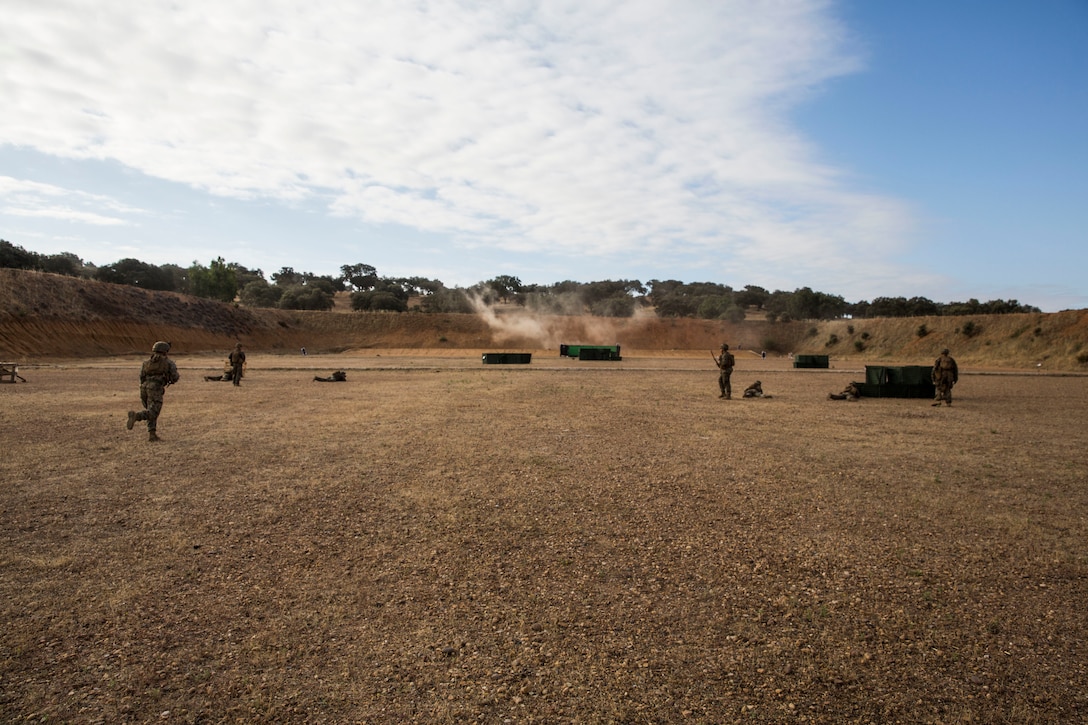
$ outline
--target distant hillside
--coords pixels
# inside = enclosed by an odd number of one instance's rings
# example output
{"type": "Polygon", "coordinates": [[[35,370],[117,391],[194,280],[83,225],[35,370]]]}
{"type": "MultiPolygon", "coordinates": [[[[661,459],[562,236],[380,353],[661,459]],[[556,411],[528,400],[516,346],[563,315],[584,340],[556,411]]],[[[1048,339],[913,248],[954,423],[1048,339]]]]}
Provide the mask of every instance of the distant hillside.
{"type": "Polygon", "coordinates": [[[562,343],[621,344],[626,352],[710,350],[725,340],[738,350],[826,354],[843,361],[927,364],[943,346],[951,347],[961,364],[981,367],[1034,368],[1039,364],[1050,370],[1088,371],[1088,310],[1053,313],[775,323],[757,319],[740,323],[687,319],[534,316],[519,310],[487,311],[481,315],[457,314],[322,312],[250,309],[170,292],[158,292],[38,272],[0,268],[0,358],[18,361],[144,353],[155,339],[171,340],[177,355],[226,350],[239,340],[252,351],[293,352],[304,346],[315,353],[365,349],[552,349],[562,343]]]}

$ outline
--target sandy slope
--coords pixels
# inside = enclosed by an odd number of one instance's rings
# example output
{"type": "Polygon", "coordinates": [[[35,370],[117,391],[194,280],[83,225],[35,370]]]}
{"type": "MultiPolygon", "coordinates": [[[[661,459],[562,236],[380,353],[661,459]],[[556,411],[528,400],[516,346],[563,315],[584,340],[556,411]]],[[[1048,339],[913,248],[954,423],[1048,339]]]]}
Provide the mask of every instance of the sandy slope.
{"type": "Polygon", "coordinates": [[[560,343],[620,344],[625,355],[700,355],[727,340],[742,357],[766,349],[772,357],[789,353],[824,354],[857,367],[866,364],[929,364],[941,347],[950,347],[961,364],[979,367],[1088,372],[1088,309],[1049,314],[791,322],[773,324],[758,318],[735,324],[717,320],[551,316],[535,316],[515,309],[481,314],[362,313],[322,312],[251,309],[188,296],[20,270],[0,269],[0,358],[29,363],[65,358],[143,354],[155,339],[171,340],[176,354],[223,354],[239,340],[253,351],[292,355],[305,346],[310,353],[360,353],[400,350],[426,351],[429,356],[459,357],[471,351],[536,350],[557,352],[560,343]],[[969,337],[963,330],[969,322],[977,332],[969,337]],[[924,324],[927,334],[917,334],[924,324]]]}

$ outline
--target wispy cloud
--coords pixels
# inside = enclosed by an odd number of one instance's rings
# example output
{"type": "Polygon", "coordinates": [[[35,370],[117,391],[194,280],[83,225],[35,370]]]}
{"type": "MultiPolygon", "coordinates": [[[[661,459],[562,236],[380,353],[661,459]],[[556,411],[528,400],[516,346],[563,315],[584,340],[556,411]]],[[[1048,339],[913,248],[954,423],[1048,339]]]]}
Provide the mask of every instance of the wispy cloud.
{"type": "Polygon", "coordinates": [[[788,124],[788,112],[827,81],[858,69],[861,61],[843,51],[842,32],[822,2],[583,0],[576,2],[406,2],[259,1],[111,4],[16,2],[0,30],[5,70],[1,75],[0,139],[58,156],[115,160],[142,173],[232,197],[327,201],[331,213],[449,235],[457,243],[515,251],[541,250],[570,257],[685,256],[709,268],[727,265],[742,278],[784,261],[818,279],[850,278],[846,266],[892,277],[873,249],[895,248],[910,231],[911,212],[895,200],[857,193],[788,124]]]}
{"type": "Polygon", "coordinates": [[[0,175],[0,213],[16,217],[45,218],[61,221],[70,221],[99,226],[123,226],[131,223],[125,216],[134,214],[140,211],[107,196],[59,187],[54,185],[27,181],[0,175]],[[103,215],[102,211],[112,211],[119,215],[103,215]]]}

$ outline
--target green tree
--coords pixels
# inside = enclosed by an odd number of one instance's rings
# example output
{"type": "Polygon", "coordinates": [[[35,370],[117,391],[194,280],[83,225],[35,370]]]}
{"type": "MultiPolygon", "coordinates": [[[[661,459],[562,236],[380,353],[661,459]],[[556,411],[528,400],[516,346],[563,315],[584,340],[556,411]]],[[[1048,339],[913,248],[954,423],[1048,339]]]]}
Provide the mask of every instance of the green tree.
{"type": "Polygon", "coordinates": [[[357,291],[361,290],[372,289],[377,283],[378,277],[376,268],[370,265],[361,263],[351,265],[342,265],[339,279],[347,286],[357,291]]]}
{"type": "Polygon", "coordinates": [[[507,275],[499,275],[483,283],[483,284],[491,289],[504,303],[509,301],[510,297],[518,295],[522,289],[522,283],[520,279],[515,276],[507,275]]]}
{"type": "Polygon", "coordinates": [[[221,256],[210,263],[209,267],[205,267],[195,261],[189,269],[190,291],[195,296],[227,302],[233,301],[238,292],[237,279],[233,269],[224,261],[221,256]]]}
{"type": "Polygon", "coordinates": [[[608,297],[597,301],[590,306],[590,310],[594,315],[604,317],[633,317],[636,306],[636,302],[632,297],[624,295],[608,297]]]}
{"type": "Polygon", "coordinates": [[[281,286],[286,287],[297,285],[302,285],[305,281],[305,274],[296,272],[293,267],[282,267],[279,271],[272,274],[271,277],[274,283],[281,286]]]}
{"type": "Polygon", "coordinates": [[[252,282],[257,281],[266,281],[262,269],[251,270],[242,265],[233,262],[228,264],[228,267],[234,272],[238,289],[243,289],[252,282]]]}
{"type": "Polygon", "coordinates": [[[364,290],[352,293],[351,298],[352,309],[358,311],[386,311],[403,312],[407,311],[407,300],[389,290],[364,290]]]}
{"type": "Polygon", "coordinates": [[[465,290],[457,288],[452,289],[443,287],[423,298],[420,309],[427,313],[473,313],[474,309],[465,290]]]}
{"type": "Polygon", "coordinates": [[[396,282],[411,295],[421,295],[419,296],[433,294],[444,287],[440,281],[416,276],[418,277],[397,278],[396,282]]]}
{"type": "Polygon", "coordinates": [[[165,264],[159,268],[170,275],[173,281],[173,285],[172,289],[177,292],[190,294],[191,292],[189,277],[189,269],[175,264],[165,264]]]}
{"type": "Polygon", "coordinates": [[[143,262],[133,258],[125,258],[113,264],[101,266],[95,271],[94,278],[100,281],[117,284],[123,284],[153,290],[174,291],[174,285],[173,274],[155,265],[143,262]]]}
{"type": "Polygon", "coordinates": [[[661,317],[695,317],[701,300],[695,297],[679,294],[669,294],[660,299],[655,294],[653,299],[657,315],[661,317]]]}
{"type": "Polygon", "coordinates": [[[10,242],[0,239],[0,268],[27,269],[36,269],[38,262],[38,255],[10,242]]]}
{"type": "Polygon", "coordinates": [[[250,281],[242,289],[240,295],[240,302],[247,306],[253,307],[274,308],[279,306],[279,302],[285,290],[277,285],[271,285],[264,279],[250,281]]]}
{"type": "Polygon", "coordinates": [[[764,288],[754,285],[746,285],[744,289],[735,293],[734,298],[736,304],[742,307],[753,307],[762,308],[771,294],[764,288]]]}
{"type": "Polygon", "coordinates": [[[845,300],[841,297],[815,291],[808,287],[796,289],[787,302],[787,310],[793,319],[836,319],[841,317],[845,314],[846,306],[845,300]]]}
{"type": "Polygon", "coordinates": [[[702,298],[697,310],[697,316],[702,319],[721,319],[729,308],[733,306],[731,300],[721,296],[707,296],[702,298]]]}
{"type": "Polygon", "coordinates": [[[333,296],[324,290],[314,286],[294,285],[284,289],[279,301],[279,307],[283,309],[306,310],[315,310],[326,311],[332,309],[334,302],[333,296]]]}
{"type": "Polygon", "coordinates": [[[723,314],[723,318],[733,323],[737,323],[738,324],[744,321],[746,317],[746,313],[744,308],[735,304],[729,307],[723,314]]]}
{"type": "Polygon", "coordinates": [[[659,280],[653,279],[648,282],[649,292],[649,296],[653,305],[657,306],[663,298],[671,295],[684,287],[684,283],[678,280],[659,280]]]}
{"type": "Polygon", "coordinates": [[[69,253],[61,253],[59,254],[40,256],[40,267],[42,271],[69,276],[77,277],[80,276],[84,268],[82,260],[76,255],[69,253]]]}

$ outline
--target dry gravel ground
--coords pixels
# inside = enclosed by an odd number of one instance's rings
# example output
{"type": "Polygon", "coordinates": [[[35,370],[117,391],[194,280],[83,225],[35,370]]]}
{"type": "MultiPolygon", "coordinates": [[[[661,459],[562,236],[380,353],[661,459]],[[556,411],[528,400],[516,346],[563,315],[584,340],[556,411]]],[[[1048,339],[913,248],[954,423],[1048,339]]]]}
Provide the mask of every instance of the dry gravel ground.
{"type": "Polygon", "coordinates": [[[253,354],[241,388],[200,379],[220,366],[215,358],[182,358],[182,382],[168,390],[157,445],[124,428],[125,411],[136,404],[138,358],[96,360],[21,370],[29,383],[1,386],[0,548],[0,719],[5,722],[582,723],[734,722],[1045,723],[1088,721],[1088,381],[1086,377],[964,372],[951,409],[907,399],[825,400],[862,372],[789,369],[779,362],[743,359],[734,379],[738,390],[758,376],[773,399],[719,401],[710,356],[579,363],[535,356],[532,366],[481,365],[478,357],[276,357],[253,354]],[[344,367],[348,383],[322,385],[311,378],[344,367]]]}

